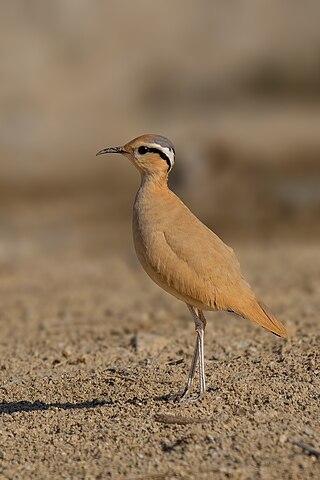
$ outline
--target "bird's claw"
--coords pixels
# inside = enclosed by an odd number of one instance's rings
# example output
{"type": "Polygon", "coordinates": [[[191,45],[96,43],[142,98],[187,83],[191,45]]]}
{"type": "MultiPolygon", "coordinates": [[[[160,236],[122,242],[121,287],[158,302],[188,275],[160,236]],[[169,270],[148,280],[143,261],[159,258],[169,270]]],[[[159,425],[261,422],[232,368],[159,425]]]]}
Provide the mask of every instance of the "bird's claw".
{"type": "Polygon", "coordinates": [[[204,391],[200,390],[196,396],[188,396],[189,392],[189,390],[185,390],[181,396],[180,397],[180,401],[186,402],[189,403],[193,403],[200,399],[204,394],[204,391]]]}

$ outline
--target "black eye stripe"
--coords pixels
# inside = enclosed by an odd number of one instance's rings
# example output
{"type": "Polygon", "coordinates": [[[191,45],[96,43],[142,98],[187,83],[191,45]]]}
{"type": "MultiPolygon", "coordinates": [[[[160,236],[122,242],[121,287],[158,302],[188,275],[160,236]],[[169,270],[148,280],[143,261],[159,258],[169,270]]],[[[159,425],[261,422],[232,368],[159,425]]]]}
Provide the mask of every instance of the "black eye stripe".
{"type": "Polygon", "coordinates": [[[165,160],[168,166],[168,170],[172,167],[171,162],[169,158],[163,151],[153,147],[140,146],[138,149],[139,154],[143,155],[148,152],[151,153],[155,153],[159,154],[162,159],[165,160]]]}

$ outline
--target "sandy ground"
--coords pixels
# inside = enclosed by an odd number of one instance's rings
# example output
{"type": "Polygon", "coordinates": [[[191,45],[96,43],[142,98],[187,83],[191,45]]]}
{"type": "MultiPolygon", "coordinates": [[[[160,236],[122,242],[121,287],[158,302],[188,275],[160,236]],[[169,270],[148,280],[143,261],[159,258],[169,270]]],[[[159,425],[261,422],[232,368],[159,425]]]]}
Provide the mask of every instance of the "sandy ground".
{"type": "Polygon", "coordinates": [[[113,248],[97,233],[91,236],[78,229],[68,236],[55,227],[54,231],[31,229],[27,235],[23,229],[10,229],[2,236],[0,248],[0,332],[0,478],[9,479],[195,479],[320,479],[319,451],[320,445],[319,409],[320,391],[319,333],[320,289],[320,251],[317,243],[266,245],[243,243],[235,246],[244,271],[258,294],[287,325],[291,333],[290,340],[281,340],[249,322],[226,313],[209,313],[205,349],[208,391],[204,399],[193,405],[168,400],[168,394],[179,391],[185,383],[195,341],[192,321],[185,306],[162,291],[149,280],[136,261],[129,236],[124,245],[113,248]],[[309,447],[317,449],[312,455],[309,447]]]}

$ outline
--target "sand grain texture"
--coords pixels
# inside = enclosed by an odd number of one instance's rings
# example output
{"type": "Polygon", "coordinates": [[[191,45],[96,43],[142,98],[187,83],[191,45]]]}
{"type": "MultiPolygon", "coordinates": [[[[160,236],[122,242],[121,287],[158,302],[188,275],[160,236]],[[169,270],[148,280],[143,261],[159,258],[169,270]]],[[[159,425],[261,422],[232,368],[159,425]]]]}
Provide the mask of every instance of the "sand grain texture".
{"type": "Polygon", "coordinates": [[[204,399],[192,405],[167,401],[167,395],[178,391],[185,383],[194,342],[194,332],[192,322],[184,305],[163,292],[146,277],[136,260],[131,246],[117,250],[102,246],[100,236],[95,249],[85,236],[82,245],[57,240],[32,232],[39,244],[8,237],[1,242],[0,385],[0,478],[160,479],[164,478],[181,479],[316,479],[320,476],[319,457],[302,447],[298,442],[318,450],[320,445],[319,411],[320,375],[319,355],[320,257],[318,245],[238,245],[237,250],[244,270],[259,296],[285,321],[291,333],[289,341],[281,340],[246,321],[229,314],[209,313],[205,348],[208,391],[204,399]]]}

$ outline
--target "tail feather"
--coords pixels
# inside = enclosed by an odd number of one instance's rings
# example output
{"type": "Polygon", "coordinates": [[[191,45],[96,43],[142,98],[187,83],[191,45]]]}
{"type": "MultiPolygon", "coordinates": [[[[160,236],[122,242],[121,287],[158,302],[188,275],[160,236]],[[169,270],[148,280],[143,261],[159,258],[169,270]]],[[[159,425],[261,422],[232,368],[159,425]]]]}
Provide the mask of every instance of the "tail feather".
{"type": "Polygon", "coordinates": [[[278,320],[276,318],[268,309],[262,302],[258,301],[258,303],[269,322],[271,322],[271,328],[268,326],[264,328],[266,328],[271,331],[275,334],[281,337],[288,337],[288,334],[286,329],[282,323],[278,320]]]}
{"type": "Polygon", "coordinates": [[[255,301],[247,311],[242,313],[242,315],[260,325],[264,328],[270,331],[276,335],[282,337],[287,337],[288,335],[286,330],[283,324],[278,320],[276,318],[268,309],[263,303],[259,301],[255,301]]]}

